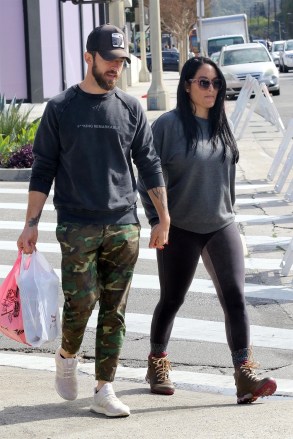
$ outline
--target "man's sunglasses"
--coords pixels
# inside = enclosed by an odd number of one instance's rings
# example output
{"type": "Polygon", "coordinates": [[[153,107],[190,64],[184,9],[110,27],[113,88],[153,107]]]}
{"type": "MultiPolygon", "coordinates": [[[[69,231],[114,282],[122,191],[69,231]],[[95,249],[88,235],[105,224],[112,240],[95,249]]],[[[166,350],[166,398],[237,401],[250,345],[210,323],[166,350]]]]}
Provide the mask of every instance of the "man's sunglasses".
{"type": "Polygon", "coordinates": [[[194,82],[198,83],[199,88],[208,90],[211,85],[212,85],[215,90],[219,90],[222,88],[223,84],[223,83],[222,79],[216,79],[209,81],[211,80],[205,79],[191,79],[187,82],[191,83],[195,83],[194,82]]]}

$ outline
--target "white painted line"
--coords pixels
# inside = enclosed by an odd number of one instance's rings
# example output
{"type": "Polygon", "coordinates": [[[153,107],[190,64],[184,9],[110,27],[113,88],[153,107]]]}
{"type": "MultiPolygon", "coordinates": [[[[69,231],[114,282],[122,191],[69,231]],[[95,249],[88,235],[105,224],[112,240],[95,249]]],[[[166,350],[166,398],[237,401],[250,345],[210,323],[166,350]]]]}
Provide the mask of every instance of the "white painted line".
{"type": "MultiPolygon", "coordinates": [[[[27,195],[29,193],[28,188],[28,183],[26,189],[20,188],[0,188],[0,194],[10,194],[23,195],[23,194],[27,195]]],[[[52,191],[51,190],[49,195],[53,195],[55,193],[52,191]]]]}
{"type": "MultiPolygon", "coordinates": [[[[226,375],[212,374],[184,371],[178,371],[173,369],[170,373],[171,378],[177,388],[198,392],[214,393],[226,395],[235,395],[235,385],[233,376],[226,375]]],[[[0,353],[0,366],[15,367],[32,370],[39,370],[51,372],[55,372],[55,363],[54,358],[41,356],[37,356],[32,354],[18,354],[0,353]]],[[[118,364],[115,380],[135,381],[145,383],[146,368],[140,368],[124,367],[118,364]]],[[[293,397],[293,380],[277,379],[277,391],[272,398],[279,396],[293,397]]],[[[80,362],[78,366],[79,373],[87,374],[94,378],[94,362],[90,363],[82,363],[80,362]]]]}
{"type": "MultiPolygon", "coordinates": [[[[290,287],[279,285],[263,285],[246,283],[244,288],[245,296],[248,298],[260,298],[270,300],[281,301],[283,300],[289,302],[293,301],[293,289],[290,287]]],[[[158,276],[154,275],[137,274],[135,273],[132,280],[131,289],[141,289],[146,290],[148,289],[159,290],[160,288],[158,276]]],[[[189,292],[205,294],[216,294],[212,281],[205,279],[194,279],[189,289],[189,292]]],[[[8,274],[12,267],[11,265],[0,265],[0,279],[4,279],[8,274]]],[[[61,270],[55,267],[54,269],[60,280],[61,278],[61,270]]]]}
{"type": "MultiPolygon", "coordinates": [[[[279,270],[280,268],[281,259],[252,258],[245,258],[245,265],[246,269],[272,270],[279,270]]],[[[60,254],[60,245],[57,243],[49,243],[37,242],[37,248],[40,252],[51,253],[55,253],[60,254]]],[[[139,251],[139,259],[156,260],[156,252],[154,249],[140,248],[139,251]]],[[[16,251],[17,249],[16,241],[0,241],[0,250],[9,251],[16,251]]],[[[201,257],[199,263],[203,264],[201,257]]]]}
{"type": "Polygon", "coordinates": [[[235,186],[236,190],[244,189],[247,190],[253,190],[257,189],[266,188],[270,190],[275,186],[272,184],[265,183],[263,184],[250,184],[238,182],[237,181],[235,186]]]}
{"type": "Polygon", "coordinates": [[[16,189],[10,188],[0,188],[0,193],[3,194],[20,194],[18,195],[26,194],[27,196],[28,192],[28,186],[26,189],[22,189],[20,188],[16,189]]]}
{"type": "Polygon", "coordinates": [[[283,202],[283,200],[279,198],[275,197],[275,198],[237,198],[236,196],[236,205],[256,205],[270,203],[274,203],[278,204],[282,202],[283,202]]]}
{"type": "MultiPolygon", "coordinates": [[[[38,242],[37,244],[37,248],[40,252],[55,253],[60,253],[60,247],[59,243],[46,243],[38,242]]],[[[17,246],[16,241],[5,241],[1,240],[0,243],[0,250],[13,251],[17,251],[17,246]]]]}
{"type": "MultiPolygon", "coordinates": [[[[251,190],[263,188],[269,188],[267,189],[274,187],[274,186],[275,185],[266,183],[262,184],[251,184],[239,182],[236,182],[236,186],[235,184],[236,189],[246,189],[251,190]]],[[[27,194],[28,192],[28,186],[29,184],[27,182],[27,187],[26,189],[22,188],[0,188],[0,193],[7,194],[27,194]]],[[[54,194],[54,191],[51,191],[50,194],[54,194]]]]}
{"type": "Polygon", "coordinates": [[[284,222],[288,222],[292,223],[293,221],[293,216],[291,215],[283,215],[279,216],[275,215],[242,215],[240,214],[235,216],[235,220],[237,223],[256,224],[260,224],[284,222]]]}
{"type": "MultiPolygon", "coordinates": [[[[27,203],[6,203],[2,202],[4,203],[0,203],[0,209],[11,210],[26,210],[27,208],[27,203]]],[[[43,211],[54,211],[55,209],[54,205],[52,204],[46,203],[43,208],[43,211]]]]}
{"type": "MultiPolygon", "coordinates": [[[[211,321],[185,318],[176,317],[172,331],[171,337],[178,339],[204,341],[225,344],[227,343],[224,323],[211,321]]],[[[254,346],[278,349],[282,349],[293,350],[293,330],[278,328],[253,325],[250,325],[251,335],[251,342],[254,346]]],[[[127,332],[143,334],[149,335],[152,315],[132,313],[126,313],[126,324],[127,332]]],[[[88,322],[88,327],[97,328],[98,311],[94,310],[88,322]]]]}
{"type": "MultiPolygon", "coordinates": [[[[272,215],[235,215],[235,222],[260,224],[265,223],[285,221],[289,222],[293,222],[293,216],[291,215],[274,216],[272,215]]],[[[0,203],[0,209],[13,210],[26,210],[28,204],[24,203],[0,203]]],[[[43,210],[46,211],[54,211],[55,209],[54,204],[45,203],[43,210]]],[[[138,215],[145,217],[144,210],[143,208],[137,208],[138,215]]]]}
{"type": "MultiPolygon", "coordinates": [[[[245,241],[248,247],[263,246],[280,246],[287,245],[291,242],[291,237],[276,237],[276,238],[268,236],[249,236],[245,235],[245,241]]],[[[22,230],[24,226],[24,221],[0,221],[0,229],[7,230],[22,230]]],[[[39,231],[48,231],[55,232],[57,224],[56,222],[43,222],[41,221],[38,227],[39,231]]],[[[149,228],[142,228],[140,234],[142,238],[149,238],[151,229],[149,228]]]]}
{"type": "MultiPolygon", "coordinates": [[[[22,230],[24,226],[24,220],[22,221],[0,221],[0,229],[7,230],[22,230]]],[[[38,226],[39,231],[50,231],[55,232],[57,224],[56,222],[49,222],[51,223],[45,222],[40,222],[38,226]]]]}
{"type": "Polygon", "coordinates": [[[246,236],[245,234],[244,238],[247,246],[250,247],[264,246],[269,247],[276,247],[281,246],[281,247],[285,246],[286,247],[288,246],[290,242],[292,237],[285,237],[277,236],[279,237],[261,236],[256,236],[258,235],[252,236],[246,236]]]}

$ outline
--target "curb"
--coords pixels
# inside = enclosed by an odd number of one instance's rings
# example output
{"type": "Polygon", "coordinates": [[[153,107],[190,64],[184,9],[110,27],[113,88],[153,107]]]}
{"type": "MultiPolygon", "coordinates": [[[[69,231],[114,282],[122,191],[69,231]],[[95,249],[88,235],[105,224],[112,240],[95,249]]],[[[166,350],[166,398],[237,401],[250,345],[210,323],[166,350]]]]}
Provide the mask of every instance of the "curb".
{"type": "Polygon", "coordinates": [[[26,182],[30,180],[31,172],[31,168],[20,169],[12,168],[14,169],[5,168],[1,168],[0,171],[0,181],[13,181],[26,182]]]}

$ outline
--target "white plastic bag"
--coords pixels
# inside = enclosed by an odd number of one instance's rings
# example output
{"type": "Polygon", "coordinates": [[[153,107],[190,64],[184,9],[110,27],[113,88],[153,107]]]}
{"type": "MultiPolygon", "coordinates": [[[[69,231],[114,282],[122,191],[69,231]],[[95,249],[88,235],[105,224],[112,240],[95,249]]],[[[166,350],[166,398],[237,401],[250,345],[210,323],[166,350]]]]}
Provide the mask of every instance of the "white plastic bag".
{"type": "Polygon", "coordinates": [[[60,319],[58,302],[59,284],[59,279],[55,272],[46,259],[38,250],[27,256],[23,254],[21,264],[18,280],[18,284],[22,306],[24,329],[27,342],[34,347],[39,347],[46,342],[55,340],[60,333],[60,319]]]}

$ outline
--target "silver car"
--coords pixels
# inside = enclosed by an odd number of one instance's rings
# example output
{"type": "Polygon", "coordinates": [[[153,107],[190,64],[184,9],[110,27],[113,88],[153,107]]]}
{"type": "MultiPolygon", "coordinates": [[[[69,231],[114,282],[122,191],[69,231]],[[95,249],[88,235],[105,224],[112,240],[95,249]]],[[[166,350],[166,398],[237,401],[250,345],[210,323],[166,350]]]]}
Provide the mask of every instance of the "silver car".
{"type": "Polygon", "coordinates": [[[272,44],[272,46],[271,55],[276,66],[279,66],[280,51],[283,50],[284,45],[285,41],[281,40],[279,41],[274,41],[272,44]]]}
{"type": "Polygon", "coordinates": [[[265,83],[269,91],[274,95],[280,95],[279,72],[267,49],[263,44],[257,43],[247,43],[245,44],[240,44],[223,47],[219,58],[218,65],[225,77],[227,84],[227,98],[233,98],[238,97],[247,75],[250,75],[261,83],[265,83]]]}
{"type": "Polygon", "coordinates": [[[287,73],[289,69],[293,69],[293,39],[289,40],[287,40],[284,45],[283,50],[280,51],[280,55],[279,68],[280,72],[284,72],[287,73]]]}

